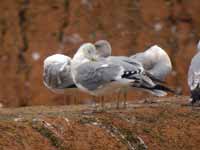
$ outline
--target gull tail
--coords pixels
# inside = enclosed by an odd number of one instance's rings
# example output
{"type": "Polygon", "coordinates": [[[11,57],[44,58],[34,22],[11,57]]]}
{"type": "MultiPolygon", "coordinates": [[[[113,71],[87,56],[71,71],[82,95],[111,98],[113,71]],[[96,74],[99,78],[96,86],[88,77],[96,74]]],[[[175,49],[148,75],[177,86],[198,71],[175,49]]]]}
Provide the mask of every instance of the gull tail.
{"type": "Polygon", "coordinates": [[[151,86],[146,86],[145,84],[141,85],[141,83],[139,86],[135,86],[135,84],[131,85],[134,87],[136,87],[142,89],[154,95],[159,97],[164,96],[166,96],[168,92],[175,94],[176,94],[176,92],[170,88],[160,84],[154,84],[156,85],[149,87],[151,86]]]}
{"type": "Polygon", "coordinates": [[[159,96],[166,96],[168,92],[175,94],[178,92],[176,92],[170,88],[162,84],[163,83],[165,82],[163,81],[162,81],[156,78],[152,75],[148,74],[144,73],[146,74],[140,74],[136,72],[125,72],[123,76],[122,77],[124,78],[131,79],[133,80],[132,85],[132,87],[139,88],[137,89],[142,89],[148,92],[149,92],[154,95],[159,96]]]}
{"type": "Polygon", "coordinates": [[[158,97],[162,97],[167,95],[167,92],[160,90],[149,90],[147,91],[154,95],[158,97]]]}
{"type": "Polygon", "coordinates": [[[196,87],[198,88],[196,88],[193,90],[191,90],[191,97],[192,99],[191,104],[195,104],[196,102],[200,101],[200,88],[196,87]]]}
{"type": "Polygon", "coordinates": [[[170,92],[171,93],[176,94],[176,91],[175,91],[170,88],[160,84],[156,84],[153,88],[157,90],[161,90],[166,92],[170,92]]]}
{"type": "Polygon", "coordinates": [[[170,88],[160,84],[156,84],[155,86],[149,89],[151,92],[153,94],[157,96],[166,96],[168,92],[175,94],[176,94],[176,92],[170,88]]]}

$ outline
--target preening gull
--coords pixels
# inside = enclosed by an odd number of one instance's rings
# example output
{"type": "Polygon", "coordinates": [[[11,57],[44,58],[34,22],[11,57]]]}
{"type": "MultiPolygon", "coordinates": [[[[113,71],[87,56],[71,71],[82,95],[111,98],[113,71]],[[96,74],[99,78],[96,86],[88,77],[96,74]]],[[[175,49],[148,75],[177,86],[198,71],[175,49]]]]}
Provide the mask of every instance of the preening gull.
{"type": "MultiPolygon", "coordinates": [[[[111,44],[106,40],[99,40],[94,43],[94,45],[96,49],[97,55],[99,59],[103,59],[107,61],[111,61],[111,62],[116,64],[121,65],[127,69],[130,70],[134,70],[134,67],[133,69],[131,68],[136,66],[134,65],[138,65],[141,66],[141,64],[138,64],[136,61],[124,56],[111,56],[112,51],[111,44]]],[[[122,87],[118,89],[118,93],[119,93],[117,97],[117,108],[119,108],[119,99],[121,95],[123,95],[124,101],[124,107],[126,107],[127,95],[127,91],[128,91],[127,87],[122,87]]]]}
{"type": "MultiPolygon", "coordinates": [[[[120,56],[108,56],[110,57],[106,57],[105,60],[124,67],[126,71],[127,70],[131,72],[132,71],[134,71],[140,69],[140,70],[144,70],[142,64],[135,60],[128,58],[130,57],[120,56]]],[[[121,96],[122,94],[123,98],[123,106],[126,107],[127,97],[127,93],[130,88],[129,86],[122,86],[118,89],[117,93],[118,92],[117,104],[117,108],[119,108],[119,99],[121,96]]]]}
{"type": "Polygon", "coordinates": [[[171,91],[166,87],[156,83],[148,77],[145,73],[145,71],[142,65],[134,65],[133,64],[131,68],[127,68],[123,65],[112,61],[108,61],[107,59],[98,59],[97,51],[94,45],[90,43],[86,43],[81,46],[76,53],[73,58],[71,67],[72,75],[73,80],[77,87],[82,90],[96,96],[102,95],[109,94],[116,91],[122,87],[133,87],[146,90],[158,96],[162,96],[166,95],[166,91],[171,91]]]}
{"type": "Polygon", "coordinates": [[[190,89],[192,101],[190,102],[193,104],[200,101],[200,42],[199,40],[197,47],[197,54],[193,57],[189,68],[188,75],[188,84],[190,89]]]}
{"type": "Polygon", "coordinates": [[[155,45],[151,47],[144,52],[138,53],[134,55],[130,56],[130,58],[131,58],[140,62],[141,62],[144,68],[149,75],[153,75],[153,77],[162,81],[164,81],[164,80],[169,73],[171,72],[172,68],[171,60],[170,59],[168,55],[163,49],[156,45],[155,45]]]}
{"type": "MultiPolygon", "coordinates": [[[[131,68],[133,65],[137,65],[141,66],[141,64],[136,63],[135,60],[133,60],[127,57],[123,56],[111,56],[112,50],[111,46],[109,42],[105,40],[100,40],[96,42],[95,41],[95,45],[94,43],[97,53],[97,54],[100,60],[101,59],[107,59],[105,60],[110,61],[119,65],[121,65],[126,68],[131,70],[131,68]]],[[[127,91],[128,91],[127,87],[121,87],[118,91],[119,94],[117,98],[117,108],[119,108],[119,99],[121,94],[123,94],[124,102],[124,107],[126,107],[127,95],[127,91]]]]}
{"type": "Polygon", "coordinates": [[[43,69],[43,81],[45,86],[55,92],[59,91],[63,91],[65,89],[70,88],[74,88],[76,87],[73,81],[71,74],[71,58],[67,56],[60,54],[55,54],[48,57],[44,60],[43,69]]]}
{"type": "MultiPolygon", "coordinates": [[[[97,58],[96,49],[94,45],[90,43],[87,43],[82,45],[74,56],[72,60],[72,76],[74,81],[78,88],[79,88],[84,91],[96,96],[100,95],[104,95],[106,92],[111,91],[113,90],[113,86],[119,86],[120,82],[122,84],[123,82],[121,76],[123,74],[124,70],[121,66],[102,60],[97,62],[97,58]]],[[[133,81],[131,80],[126,80],[127,83],[133,81]]]]}
{"type": "Polygon", "coordinates": [[[96,41],[94,45],[97,51],[97,55],[100,57],[107,57],[111,56],[112,50],[111,46],[109,42],[105,40],[98,40],[100,41],[96,41]]]}

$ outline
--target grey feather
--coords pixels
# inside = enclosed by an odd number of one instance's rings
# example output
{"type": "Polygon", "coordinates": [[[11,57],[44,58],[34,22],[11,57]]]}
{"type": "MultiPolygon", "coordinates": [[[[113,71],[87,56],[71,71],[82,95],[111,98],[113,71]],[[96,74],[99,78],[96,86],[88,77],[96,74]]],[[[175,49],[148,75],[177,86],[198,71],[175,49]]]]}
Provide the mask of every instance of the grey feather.
{"type": "Polygon", "coordinates": [[[107,57],[106,60],[112,62],[116,64],[121,65],[127,70],[132,70],[130,71],[138,70],[142,70],[140,71],[144,70],[142,64],[138,61],[125,56],[109,56],[111,57],[107,57]]]}
{"type": "Polygon", "coordinates": [[[172,68],[171,62],[169,57],[165,51],[156,45],[148,49],[144,52],[135,54],[129,57],[140,62],[143,66],[145,70],[155,78],[159,80],[164,81],[165,77],[171,72],[172,68]]]}
{"type": "Polygon", "coordinates": [[[81,85],[87,89],[92,91],[95,90],[101,86],[108,84],[116,79],[119,75],[119,74],[122,70],[122,68],[118,65],[113,64],[105,61],[101,61],[99,62],[92,62],[85,63],[76,68],[76,74],[75,79],[76,83],[81,85]]]}
{"type": "Polygon", "coordinates": [[[200,54],[198,51],[197,54],[193,57],[189,68],[188,75],[188,85],[190,89],[192,100],[191,102],[192,104],[198,101],[200,101],[200,54]]]}
{"type": "Polygon", "coordinates": [[[137,82],[134,83],[136,87],[137,84],[138,87],[142,85],[146,87],[151,87],[155,86],[155,85],[149,76],[146,74],[144,69],[141,63],[133,59],[123,56],[110,56],[112,57],[108,57],[107,60],[112,62],[112,63],[120,65],[124,67],[126,71],[131,71],[136,72],[127,78],[132,79],[136,79],[137,82]]]}
{"type": "MultiPolygon", "coordinates": [[[[163,96],[167,95],[166,91],[163,90],[165,89],[158,89],[159,84],[155,84],[160,80],[154,78],[153,79],[151,75],[150,77],[148,72],[147,74],[143,67],[141,63],[138,61],[134,59],[129,58],[124,56],[111,56],[106,59],[106,60],[111,61],[111,62],[122,66],[127,70],[131,71],[135,71],[137,73],[132,74],[126,78],[134,80],[134,82],[132,82],[132,87],[139,88],[137,89],[142,89],[145,91],[149,92],[154,95],[157,96],[163,96]]],[[[169,90],[171,93],[170,89],[169,90]]]]}
{"type": "Polygon", "coordinates": [[[136,88],[141,89],[142,89],[149,92],[154,95],[159,96],[163,96],[167,95],[167,93],[161,89],[155,89],[156,85],[157,86],[156,82],[159,80],[154,80],[151,75],[150,77],[148,72],[147,74],[143,67],[141,63],[138,61],[134,59],[129,58],[124,56],[111,56],[104,59],[108,61],[118,65],[123,66],[126,72],[127,71],[136,72],[130,75],[125,77],[128,79],[134,80],[131,85],[136,88]]]}
{"type": "Polygon", "coordinates": [[[81,46],[73,58],[72,63],[72,73],[73,79],[77,86],[82,90],[90,93],[94,95],[109,93],[110,90],[115,91],[118,89],[123,88],[134,87],[147,90],[154,94],[158,96],[160,95],[164,95],[165,93],[163,90],[162,86],[158,86],[148,75],[144,69],[142,63],[135,59],[133,59],[123,56],[117,56],[103,57],[94,51],[97,49],[91,44],[86,44],[81,46]],[[88,54],[86,48],[90,48],[94,52],[92,55],[88,54]]]}
{"type": "Polygon", "coordinates": [[[43,78],[44,82],[49,88],[56,89],[63,89],[71,87],[73,87],[74,83],[72,78],[71,75],[70,66],[68,64],[64,63],[55,63],[57,64],[48,65],[44,70],[43,78]]]}
{"type": "Polygon", "coordinates": [[[188,85],[190,89],[192,100],[191,102],[192,104],[198,102],[196,101],[200,101],[200,40],[197,45],[197,53],[192,59],[188,72],[188,85]]]}
{"type": "Polygon", "coordinates": [[[190,90],[194,90],[200,83],[200,53],[198,52],[192,59],[191,64],[189,68],[188,75],[188,84],[190,88],[190,90]]]}
{"type": "Polygon", "coordinates": [[[94,45],[96,47],[97,53],[100,57],[106,57],[111,56],[112,50],[111,46],[109,42],[105,40],[98,40],[100,41],[96,41],[94,45]]]}

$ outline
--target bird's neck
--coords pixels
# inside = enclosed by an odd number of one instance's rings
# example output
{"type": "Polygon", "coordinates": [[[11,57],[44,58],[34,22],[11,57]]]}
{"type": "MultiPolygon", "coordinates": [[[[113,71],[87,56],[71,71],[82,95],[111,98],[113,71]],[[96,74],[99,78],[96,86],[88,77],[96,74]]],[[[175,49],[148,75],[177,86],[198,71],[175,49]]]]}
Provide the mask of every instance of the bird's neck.
{"type": "Polygon", "coordinates": [[[76,53],[73,58],[72,61],[73,62],[77,63],[77,64],[82,62],[85,58],[82,52],[78,52],[80,53],[76,53]]]}
{"type": "Polygon", "coordinates": [[[90,60],[85,57],[84,56],[82,53],[78,53],[76,54],[75,54],[72,60],[72,68],[74,68],[74,69],[78,67],[82,64],[86,62],[90,62],[88,61],[90,60]]]}

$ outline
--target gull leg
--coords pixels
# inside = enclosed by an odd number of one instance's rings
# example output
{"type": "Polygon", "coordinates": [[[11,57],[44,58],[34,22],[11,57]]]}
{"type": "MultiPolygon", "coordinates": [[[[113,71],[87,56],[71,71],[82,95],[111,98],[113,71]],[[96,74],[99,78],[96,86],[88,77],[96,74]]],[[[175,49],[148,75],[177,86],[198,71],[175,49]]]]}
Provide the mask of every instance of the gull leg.
{"type": "Polygon", "coordinates": [[[81,93],[78,92],[74,93],[75,104],[77,105],[80,101],[79,100],[80,94],[81,93]]]}
{"type": "Polygon", "coordinates": [[[92,100],[94,101],[93,108],[95,112],[97,110],[96,97],[96,96],[92,96],[92,100]]]}
{"type": "Polygon", "coordinates": [[[88,105],[91,105],[87,108],[89,109],[83,112],[85,114],[90,114],[98,112],[97,111],[97,104],[96,103],[97,97],[93,95],[90,96],[91,101],[89,102],[92,102],[88,105]]]}
{"type": "Polygon", "coordinates": [[[74,101],[75,106],[77,103],[77,98],[75,94],[73,97],[74,101]]]}
{"type": "Polygon", "coordinates": [[[102,111],[104,110],[104,97],[102,96],[97,96],[99,97],[95,97],[98,103],[98,105],[97,103],[95,109],[97,112],[102,111]]]}
{"type": "Polygon", "coordinates": [[[67,101],[67,97],[65,93],[64,94],[63,98],[64,96],[64,105],[68,104],[66,103],[67,101]]]}
{"type": "Polygon", "coordinates": [[[119,91],[117,95],[117,98],[116,109],[119,109],[120,107],[120,103],[121,91],[119,91]]]}
{"type": "Polygon", "coordinates": [[[101,109],[104,110],[104,96],[99,97],[101,98],[101,109]]]}
{"type": "Polygon", "coordinates": [[[114,96],[113,94],[109,95],[109,104],[111,109],[116,108],[116,101],[118,98],[118,94],[114,93],[114,96]],[[113,101],[114,99],[114,103],[113,101]]]}
{"type": "Polygon", "coordinates": [[[103,106],[102,104],[103,108],[105,107],[105,103],[104,102],[105,98],[106,97],[102,96],[102,102],[103,106]]]}
{"type": "Polygon", "coordinates": [[[124,103],[123,104],[125,109],[127,106],[127,92],[125,90],[123,93],[124,101],[124,103]]]}
{"type": "Polygon", "coordinates": [[[100,100],[101,108],[103,108],[103,96],[100,96],[100,100]]]}

